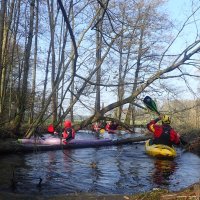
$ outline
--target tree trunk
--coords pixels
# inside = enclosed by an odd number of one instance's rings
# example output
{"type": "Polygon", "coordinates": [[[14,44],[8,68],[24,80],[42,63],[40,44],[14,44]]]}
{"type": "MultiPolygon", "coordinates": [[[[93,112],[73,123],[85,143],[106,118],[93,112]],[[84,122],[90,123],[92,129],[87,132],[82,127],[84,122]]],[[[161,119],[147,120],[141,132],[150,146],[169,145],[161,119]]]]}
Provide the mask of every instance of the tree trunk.
{"type": "MultiPolygon", "coordinates": [[[[11,62],[9,70],[9,93],[8,91],[9,96],[8,105],[9,105],[8,112],[9,121],[10,121],[14,120],[12,119],[16,112],[17,112],[15,108],[14,110],[12,107],[13,102],[12,101],[14,95],[13,94],[14,87],[13,74],[13,69],[15,65],[14,60],[14,58],[17,52],[17,46],[16,41],[19,25],[19,17],[20,15],[18,14],[20,9],[20,1],[21,0],[17,1],[15,14],[13,18],[14,20],[13,26],[11,30],[13,30],[13,36],[12,34],[13,40],[12,45],[11,50],[12,48],[11,55],[11,62]]],[[[15,0],[13,0],[14,3],[15,0]]],[[[16,87],[15,89],[17,89],[16,87]]],[[[14,108],[14,105],[13,106],[14,108]]]]}
{"type": "MultiPolygon", "coordinates": [[[[121,101],[124,97],[124,86],[123,69],[123,42],[124,36],[122,31],[122,34],[120,38],[119,53],[119,65],[118,72],[119,70],[118,76],[119,74],[118,85],[119,83],[118,88],[118,101],[121,101]]],[[[117,108],[117,119],[120,120],[121,118],[123,107],[123,105],[122,105],[117,108]]],[[[122,22],[122,29],[124,32],[124,25],[122,22]]],[[[123,21],[124,19],[124,11],[123,13],[123,21]]],[[[125,70],[124,73],[126,73],[125,70]]]]}
{"type": "MultiPolygon", "coordinates": [[[[51,73],[51,83],[52,91],[55,86],[56,69],[55,54],[55,49],[54,42],[55,44],[54,38],[55,30],[55,26],[53,6],[53,0],[47,0],[48,5],[49,19],[50,28],[51,38],[51,66],[52,64],[51,73]]],[[[55,91],[52,96],[52,119],[53,123],[57,122],[57,91],[55,91]]]]}
{"type": "Polygon", "coordinates": [[[38,40],[38,21],[39,5],[39,0],[36,0],[36,17],[35,34],[35,42],[34,57],[34,61],[32,73],[32,89],[31,96],[32,98],[30,100],[31,104],[30,113],[29,123],[31,124],[33,122],[34,116],[34,109],[35,101],[36,81],[36,76],[37,60],[37,56],[38,40]]]}
{"type": "MultiPolygon", "coordinates": [[[[70,114],[70,118],[73,123],[74,121],[74,112],[73,108],[74,94],[75,93],[74,88],[74,77],[75,79],[74,74],[75,74],[74,69],[74,63],[75,65],[74,61],[75,62],[73,58],[71,66],[71,72],[72,82],[71,87],[70,102],[71,109],[70,114]]],[[[71,9],[71,15],[72,27],[73,32],[74,30],[74,15],[73,4],[73,0],[71,0],[70,7],[71,7],[70,11],[71,9]]],[[[71,53],[72,55],[71,56],[75,55],[74,54],[74,47],[72,41],[71,43],[71,53]]]]}
{"type": "Polygon", "coordinates": [[[27,93],[28,81],[28,77],[30,65],[30,55],[32,43],[33,34],[34,16],[35,0],[31,0],[30,5],[30,21],[29,26],[28,39],[27,44],[25,50],[24,63],[23,67],[24,71],[22,85],[22,89],[20,99],[19,110],[19,114],[16,118],[15,120],[16,125],[15,127],[15,131],[17,134],[21,125],[21,123],[25,113],[27,100],[27,93]]]}
{"type": "MultiPolygon", "coordinates": [[[[144,31],[142,28],[140,31],[140,37],[139,41],[138,54],[136,68],[135,72],[134,81],[132,92],[133,94],[137,88],[138,84],[139,72],[140,72],[141,64],[141,60],[143,53],[143,37],[144,31]]],[[[132,118],[132,125],[136,124],[135,123],[135,109],[133,109],[133,105],[134,101],[129,104],[128,110],[125,121],[129,125],[132,118]]]]}
{"type": "Polygon", "coordinates": [[[0,119],[1,119],[3,112],[2,114],[3,108],[3,98],[2,94],[3,90],[2,81],[4,78],[2,75],[3,67],[3,47],[4,35],[5,21],[7,5],[7,0],[3,0],[1,1],[0,18],[0,119]]]}
{"type": "Polygon", "coordinates": [[[96,73],[96,91],[95,108],[95,112],[99,112],[101,107],[100,91],[101,75],[101,61],[102,57],[101,59],[102,43],[102,38],[101,34],[102,30],[102,18],[99,22],[99,20],[102,14],[102,10],[101,13],[100,11],[97,17],[97,19],[99,23],[97,24],[96,31],[96,65],[98,68],[97,72],[96,73]]]}

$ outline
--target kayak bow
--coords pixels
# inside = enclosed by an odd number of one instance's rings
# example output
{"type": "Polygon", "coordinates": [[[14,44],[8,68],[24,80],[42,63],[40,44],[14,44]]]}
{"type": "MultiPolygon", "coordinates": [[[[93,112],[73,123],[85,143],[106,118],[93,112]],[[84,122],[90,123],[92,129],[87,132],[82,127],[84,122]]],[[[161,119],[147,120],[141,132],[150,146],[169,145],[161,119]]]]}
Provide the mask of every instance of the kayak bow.
{"type": "Polygon", "coordinates": [[[166,145],[159,144],[155,144],[151,145],[149,144],[150,140],[147,140],[145,143],[145,150],[147,154],[152,156],[155,157],[168,158],[172,158],[176,157],[176,150],[172,147],[170,147],[166,145]]]}

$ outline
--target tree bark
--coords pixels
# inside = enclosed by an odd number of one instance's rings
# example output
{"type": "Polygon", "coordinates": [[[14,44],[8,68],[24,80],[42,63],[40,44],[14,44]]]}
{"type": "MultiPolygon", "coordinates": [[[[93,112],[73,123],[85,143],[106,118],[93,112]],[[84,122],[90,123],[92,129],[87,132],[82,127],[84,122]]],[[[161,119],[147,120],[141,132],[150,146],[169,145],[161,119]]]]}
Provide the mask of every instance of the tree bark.
{"type": "Polygon", "coordinates": [[[3,112],[2,114],[3,110],[3,91],[4,89],[2,85],[2,80],[4,80],[4,77],[2,73],[5,66],[3,66],[3,57],[4,47],[3,43],[4,39],[5,34],[4,36],[5,21],[7,5],[7,0],[2,0],[1,2],[0,19],[0,117],[1,119],[3,112]]]}
{"type": "Polygon", "coordinates": [[[36,82],[36,76],[37,62],[38,40],[38,22],[39,18],[38,20],[39,14],[39,0],[36,0],[36,14],[35,35],[35,43],[34,56],[34,60],[32,74],[32,89],[30,103],[31,101],[30,114],[29,123],[31,124],[33,122],[34,116],[34,108],[35,102],[36,82]]]}
{"type": "Polygon", "coordinates": [[[99,23],[97,24],[96,31],[96,65],[98,68],[97,72],[96,73],[96,91],[95,108],[95,112],[99,112],[101,107],[100,89],[101,77],[101,59],[102,43],[102,35],[101,37],[102,31],[102,19],[100,20],[102,13],[102,9],[101,12],[98,13],[97,19],[99,23]]]}
{"type": "Polygon", "coordinates": [[[16,134],[17,134],[21,125],[21,123],[25,113],[27,100],[27,95],[28,81],[28,77],[30,66],[30,54],[32,45],[33,31],[34,20],[34,16],[35,0],[31,0],[30,5],[30,19],[29,26],[28,39],[25,50],[24,63],[23,67],[24,71],[22,85],[22,89],[20,99],[19,111],[19,115],[16,118],[15,124],[16,122],[15,130],[16,134]]]}

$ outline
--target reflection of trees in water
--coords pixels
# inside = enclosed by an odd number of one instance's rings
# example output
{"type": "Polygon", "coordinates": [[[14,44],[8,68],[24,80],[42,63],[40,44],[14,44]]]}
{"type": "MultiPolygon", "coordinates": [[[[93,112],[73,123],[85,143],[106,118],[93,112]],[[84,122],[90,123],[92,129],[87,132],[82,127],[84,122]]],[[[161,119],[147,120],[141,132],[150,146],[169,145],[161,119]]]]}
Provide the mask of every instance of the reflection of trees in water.
{"type": "Polygon", "coordinates": [[[85,150],[80,149],[64,150],[63,158],[64,159],[60,162],[63,163],[63,172],[66,173],[67,180],[67,189],[70,191],[76,189],[76,191],[82,191],[84,190],[89,192],[93,192],[97,190],[98,186],[99,180],[102,176],[102,172],[100,167],[99,166],[99,156],[98,149],[92,148],[94,149],[88,148],[90,149],[83,149],[85,150]],[[69,190],[70,189],[68,188],[72,186],[74,187],[69,190]],[[72,185],[68,185],[69,183],[72,185]]]}
{"type": "Polygon", "coordinates": [[[177,164],[174,160],[164,160],[156,159],[154,164],[155,166],[155,168],[153,174],[153,179],[154,183],[161,186],[164,185],[169,185],[170,183],[169,184],[170,178],[170,176],[175,172],[177,164]]]}
{"type": "Polygon", "coordinates": [[[122,151],[123,150],[121,146],[116,147],[117,151],[116,151],[117,153],[116,158],[116,167],[117,167],[116,171],[119,173],[118,176],[119,177],[116,183],[115,183],[118,188],[121,188],[124,184],[125,182],[126,184],[126,180],[127,176],[124,163],[121,161],[122,160],[117,158],[121,153],[122,151]]]}

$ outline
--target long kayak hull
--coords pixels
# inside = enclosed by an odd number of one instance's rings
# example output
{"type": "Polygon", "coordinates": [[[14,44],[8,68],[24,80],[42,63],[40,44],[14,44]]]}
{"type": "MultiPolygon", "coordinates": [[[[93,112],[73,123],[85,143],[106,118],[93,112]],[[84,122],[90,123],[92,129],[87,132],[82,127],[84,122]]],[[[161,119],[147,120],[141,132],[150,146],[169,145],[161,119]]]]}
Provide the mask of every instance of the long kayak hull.
{"type": "Polygon", "coordinates": [[[10,149],[7,149],[3,148],[0,152],[10,152],[8,153],[17,152],[32,152],[36,150],[39,151],[59,150],[64,149],[86,148],[95,148],[103,146],[122,145],[127,144],[131,144],[135,142],[140,142],[149,139],[148,135],[143,137],[128,138],[122,139],[113,140],[109,139],[89,139],[85,140],[77,139],[72,140],[68,143],[67,144],[63,144],[59,138],[38,139],[36,141],[34,138],[30,139],[18,139],[17,143],[11,146],[10,147],[9,145],[10,149]],[[50,145],[50,141],[52,142],[50,145]]]}
{"type": "Polygon", "coordinates": [[[145,143],[145,150],[147,154],[154,157],[165,158],[172,158],[176,157],[176,150],[172,147],[170,147],[166,145],[159,144],[155,144],[151,145],[149,144],[150,140],[147,140],[145,143]]]}
{"type": "Polygon", "coordinates": [[[42,151],[55,150],[64,149],[83,148],[91,148],[103,146],[108,146],[113,145],[113,141],[108,139],[96,140],[84,140],[74,139],[67,143],[63,143],[62,140],[58,139],[59,140],[48,140],[50,139],[43,141],[37,141],[37,143],[33,143],[32,141],[27,141],[27,139],[20,139],[21,141],[20,145],[23,151],[26,152],[32,151],[36,149],[42,151]],[[49,142],[51,141],[52,143],[49,142]]]}
{"type": "Polygon", "coordinates": [[[79,146],[86,145],[99,145],[109,143],[113,141],[109,139],[94,139],[88,140],[78,139],[74,139],[66,143],[66,140],[61,138],[57,138],[51,137],[49,138],[36,138],[25,139],[27,138],[22,139],[18,139],[18,142],[22,144],[26,144],[43,145],[75,145],[73,146],[81,145],[79,146]]]}

